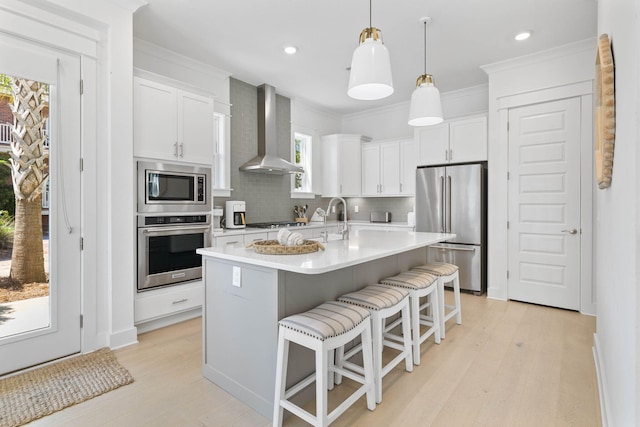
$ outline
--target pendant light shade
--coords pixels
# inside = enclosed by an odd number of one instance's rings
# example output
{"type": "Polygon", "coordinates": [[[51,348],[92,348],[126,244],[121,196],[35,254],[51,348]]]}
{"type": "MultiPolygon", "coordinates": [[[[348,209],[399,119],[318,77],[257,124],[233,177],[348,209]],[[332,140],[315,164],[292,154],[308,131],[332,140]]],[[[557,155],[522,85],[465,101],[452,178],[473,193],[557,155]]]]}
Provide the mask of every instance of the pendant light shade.
{"type": "Polygon", "coordinates": [[[430,22],[430,18],[426,17],[421,19],[424,25],[424,31],[425,63],[424,74],[418,77],[416,87],[412,94],[411,99],[408,124],[412,126],[427,126],[441,123],[443,119],[439,90],[435,87],[432,75],[426,73],[426,25],[430,22]]]}
{"type": "Polygon", "coordinates": [[[426,74],[419,77],[416,89],[413,92],[411,97],[410,110],[408,124],[412,126],[427,126],[441,123],[443,120],[439,90],[434,86],[433,79],[431,75],[426,74]],[[420,82],[422,79],[423,83],[420,82]]]}
{"type": "Polygon", "coordinates": [[[348,89],[347,93],[349,97],[360,100],[375,100],[384,98],[392,94],[394,91],[392,80],[390,60],[388,49],[384,46],[381,35],[381,30],[371,26],[371,0],[370,2],[370,27],[363,30],[360,35],[359,40],[359,45],[353,53],[351,65],[348,89]]]}

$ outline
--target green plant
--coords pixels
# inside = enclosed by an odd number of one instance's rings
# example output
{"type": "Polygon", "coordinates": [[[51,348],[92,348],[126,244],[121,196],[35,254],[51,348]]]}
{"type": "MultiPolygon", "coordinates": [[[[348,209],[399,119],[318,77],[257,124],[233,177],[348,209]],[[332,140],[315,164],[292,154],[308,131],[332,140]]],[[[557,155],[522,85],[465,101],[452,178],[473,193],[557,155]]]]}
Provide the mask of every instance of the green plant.
{"type": "Polygon", "coordinates": [[[0,248],[2,249],[11,248],[13,243],[14,229],[14,219],[6,210],[0,210],[0,248]]]}
{"type": "Polygon", "coordinates": [[[7,211],[9,215],[13,217],[15,214],[15,196],[13,188],[10,165],[8,159],[10,154],[1,152],[0,155],[0,211],[7,211]]]}

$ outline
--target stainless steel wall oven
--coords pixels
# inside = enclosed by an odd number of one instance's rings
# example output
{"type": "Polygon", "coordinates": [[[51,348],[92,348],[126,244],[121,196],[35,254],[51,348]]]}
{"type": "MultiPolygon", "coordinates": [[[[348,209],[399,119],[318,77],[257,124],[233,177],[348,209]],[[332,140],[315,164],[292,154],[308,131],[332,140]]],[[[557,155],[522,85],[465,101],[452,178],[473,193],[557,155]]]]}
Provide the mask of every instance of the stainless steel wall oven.
{"type": "Polygon", "coordinates": [[[161,216],[142,215],[138,216],[138,279],[137,292],[189,281],[202,279],[202,264],[201,255],[196,253],[196,249],[209,246],[211,242],[210,214],[200,215],[177,215],[161,216]]]}

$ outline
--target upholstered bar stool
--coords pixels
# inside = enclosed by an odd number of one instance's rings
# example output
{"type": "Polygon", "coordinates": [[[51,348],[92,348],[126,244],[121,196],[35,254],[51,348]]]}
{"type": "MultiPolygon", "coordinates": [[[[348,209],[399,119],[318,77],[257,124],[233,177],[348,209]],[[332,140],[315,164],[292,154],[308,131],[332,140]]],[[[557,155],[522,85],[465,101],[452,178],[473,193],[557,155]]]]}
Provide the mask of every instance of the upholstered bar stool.
{"type": "Polygon", "coordinates": [[[437,292],[437,276],[428,273],[409,271],[381,280],[381,284],[389,286],[402,288],[409,291],[411,324],[412,333],[413,361],[415,365],[420,365],[420,345],[432,335],[434,335],[435,343],[440,344],[440,338],[439,300],[437,292]],[[421,313],[431,306],[432,317],[421,313]],[[420,324],[430,328],[421,335],[420,324]],[[421,304],[420,299],[426,296],[426,302],[421,304]]]}
{"type": "Polygon", "coordinates": [[[459,275],[459,269],[457,265],[443,262],[434,262],[412,268],[412,271],[423,272],[438,276],[438,291],[439,297],[440,319],[441,324],[440,328],[441,338],[445,338],[446,333],[445,322],[455,316],[456,318],[456,324],[462,324],[461,305],[459,275]],[[447,283],[452,283],[454,295],[454,305],[446,305],[444,299],[444,285],[447,283]]]}
{"type": "Polygon", "coordinates": [[[283,409],[286,409],[312,425],[325,427],[330,424],[365,393],[369,411],[376,408],[372,361],[371,324],[369,310],[342,302],[333,301],[324,303],[309,311],[287,317],[279,321],[279,331],[274,403],[273,426],[282,426],[283,409]],[[290,341],[315,351],[315,372],[291,387],[287,391],[286,386],[289,346],[290,341]],[[361,337],[363,364],[362,374],[343,368],[333,366],[333,361],[329,362],[329,356],[336,349],[359,337],[361,337]],[[328,411],[328,385],[329,367],[334,371],[355,381],[362,385],[329,414],[328,411]],[[315,381],[316,383],[316,412],[315,416],[293,403],[289,399],[315,381]]]}
{"type": "MultiPolygon", "coordinates": [[[[377,404],[382,401],[382,378],[403,360],[405,361],[405,369],[410,373],[413,369],[412,346],[410,327],[409,292],[407,289],[390,287],[374,283],[358,291],[339,296],[338,301],[344,302],[365,308],[371,313],[373,352],[373,370],[377,404]],[[395,327],[398,323],[402,323],[402,338],[385,330],[386,319],[399,313],[402,313],[397,322],[389,327],[395,327]],[[384,346],[398,350],[401,352],[383,367],[382,362],[382,355],[384,346]]],[[[359,346],[355,346],[345,354],[343,346],[336,350],[336,366],[340,368],[344,366],[351,357],[359,351],[359,346]]],[[[342,377],[338,374],[335,379],[336,384],[340,384],[342,377]]]]}

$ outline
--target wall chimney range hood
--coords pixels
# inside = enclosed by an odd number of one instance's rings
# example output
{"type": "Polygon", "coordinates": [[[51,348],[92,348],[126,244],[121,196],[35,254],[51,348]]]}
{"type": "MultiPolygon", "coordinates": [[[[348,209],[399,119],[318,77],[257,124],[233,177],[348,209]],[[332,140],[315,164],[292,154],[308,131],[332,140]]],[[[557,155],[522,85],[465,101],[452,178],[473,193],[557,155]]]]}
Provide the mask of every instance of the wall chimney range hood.
{"type": "Polygon", "coordinates": [[[239,167],[239,171],[278,175],[287,175],[285,174],[304,172],[303,168],[297,166],[279,157],[277,151],[276,120],[276,98],[275,87],[265,84],[257,87],[258,99],[258,155],[249,161],[239,167]]]}

